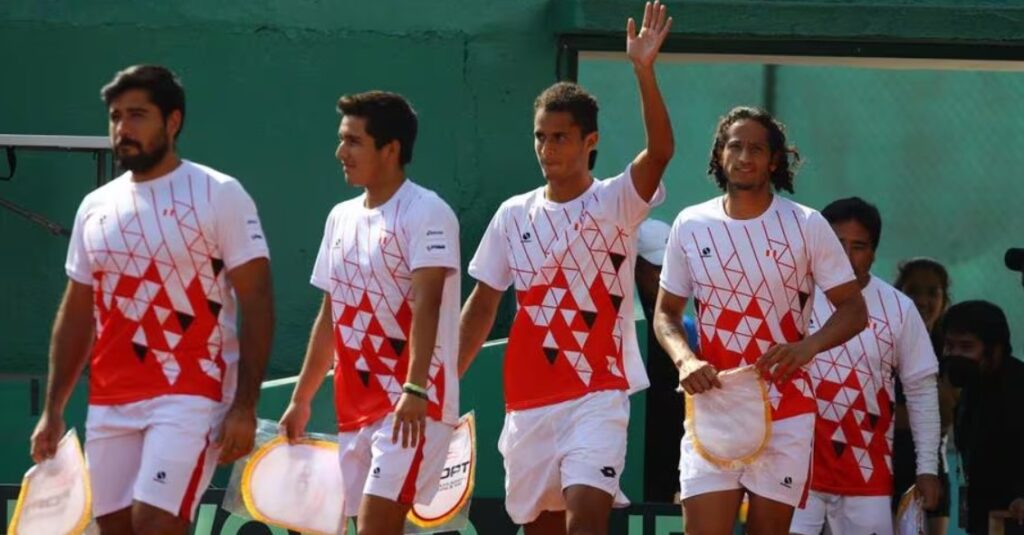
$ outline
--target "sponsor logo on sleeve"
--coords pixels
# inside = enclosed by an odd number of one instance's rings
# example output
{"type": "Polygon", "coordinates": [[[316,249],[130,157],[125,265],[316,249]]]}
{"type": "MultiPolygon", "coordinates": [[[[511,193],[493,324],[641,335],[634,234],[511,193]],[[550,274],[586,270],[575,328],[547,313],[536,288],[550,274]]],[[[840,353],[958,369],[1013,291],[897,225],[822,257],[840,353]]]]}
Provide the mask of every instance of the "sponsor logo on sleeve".
{"type": "Polygon", "coordinates": [[[263,241],[264,239],[263,232],[258,219],[252,218],[246,219],[246,225],[250,234],[250,240],[255,241],[263,241]]]}

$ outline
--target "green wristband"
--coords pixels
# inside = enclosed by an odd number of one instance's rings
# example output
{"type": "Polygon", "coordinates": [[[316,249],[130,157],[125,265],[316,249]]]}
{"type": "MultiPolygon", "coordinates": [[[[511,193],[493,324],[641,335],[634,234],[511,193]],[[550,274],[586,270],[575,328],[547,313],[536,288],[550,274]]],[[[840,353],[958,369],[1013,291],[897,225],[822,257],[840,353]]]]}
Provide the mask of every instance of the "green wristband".
{"type": "Polygon", "coordinates": [[[411,383],[405,383],[403,386],[403,392],[419,397],[426,400],[429,400],[427,390],[415,384],[411,383]]]}

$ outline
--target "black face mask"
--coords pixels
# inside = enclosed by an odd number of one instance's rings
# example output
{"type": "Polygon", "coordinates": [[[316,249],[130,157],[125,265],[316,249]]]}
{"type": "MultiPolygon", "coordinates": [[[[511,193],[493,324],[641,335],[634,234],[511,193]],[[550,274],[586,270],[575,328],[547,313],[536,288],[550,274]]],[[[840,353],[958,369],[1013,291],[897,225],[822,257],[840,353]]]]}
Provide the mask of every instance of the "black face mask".
{"type": "Polygon", "coordinates": [[[957,355],[948,355],[943,358],[946,373],[952,385],[957,388],[964,388],[977,382],[981,377],[980,364],[976,361],[969,358],[957,355]]]}

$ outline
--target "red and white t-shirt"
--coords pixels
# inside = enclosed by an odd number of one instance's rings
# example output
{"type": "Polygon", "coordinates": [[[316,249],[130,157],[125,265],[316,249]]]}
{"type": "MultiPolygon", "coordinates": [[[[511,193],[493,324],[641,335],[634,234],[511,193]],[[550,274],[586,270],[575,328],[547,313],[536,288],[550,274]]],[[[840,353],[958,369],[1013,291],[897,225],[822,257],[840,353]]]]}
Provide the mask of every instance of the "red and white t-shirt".
{"type": "Polygon", "coordinates": [[[239,346],[236,334],[236,301],[225,273],[251,260],[270,256],[254,203],[237,180],[205,166],[186,161],[167,176],[136,183],[128,172],[85,196],[75,220],[66,263],[67,274],[74,281],[94,287],[97,336],[92,350],[89,403],[100,405],[124,404],[170,394],[196,395],[224,402],[234,397],[239,346]]]}
{"type": "MultiPolygon", "coordinates": [[[[937,360],[924,323],[912,301],[886,282],[873,276],[870,282],[862,291],[869,314],[869,327],[844,344],[818,355],[809,368],[818,408],[815,430],[814,466],[811,488],[818,491],[846,495],[889,496],[893,489],[892,460],[894,381],[896,373],[909,382],[938,372],[937,360]]],[[[831,317],[835,308],[821,292],[816,292],[809,330],[815,332],[831,317]]]]}
{"type": "Polygon", "coordinates": [[[638,195],[628,167],[624,173],[606,180],[594,180],[590,188],[578,198],[563,204],[547,201],[544,187],[510,198],[499,207],[469,265],[469,275],[493,288],[503,290],[515,284],[518,308],[509,337],[504,364],[506,411],[528,409],[578,398],[588,393],[611,389],[637,391],[649,385],[636,339],[633,306],[636,229],[654,205],[661,203],[665,195],[661,185],[650,204],[638,195]]]}
{"type": "MultiPolygon", "coordinates": [[[[851,265],[832,229],[820,213],[775,194],[770,207],[759,217],[746,220],[731,219],[724,211],[724,196],[686,208],[676,218],[670,235],[661,277],[661,288],[680,297],[694,297],[700,340],[701,358],[721,371],[754,363],[773,345],[799,341],[805,337],[812,304],[811,297],[815,287],[830,289],[855,279],[851,265]]],[[[769,389],[774,421],[816,411],[806,368],[782,384],[771,384],[769,389]]]]}
{"type": "Polygon", "coordinates": [[[459,416],[457,357],[460,287],[459,227],[455,214],[444,201],[433,192],[407,180],[383,206],[365,208],[365,194],[336,205],[329,215],[311,279],[312,285],[330,294],[335,352],[335,403],[339,431],[352,431],[373,423],[392,412],[402,394],[410,360],[410,338],[413,311],[412,272],[418,268],[435,267],[447,268],[440,308],[435,350],[432,356],[426,388],[429,396],[428,417],[455,425],[459,416]]]}

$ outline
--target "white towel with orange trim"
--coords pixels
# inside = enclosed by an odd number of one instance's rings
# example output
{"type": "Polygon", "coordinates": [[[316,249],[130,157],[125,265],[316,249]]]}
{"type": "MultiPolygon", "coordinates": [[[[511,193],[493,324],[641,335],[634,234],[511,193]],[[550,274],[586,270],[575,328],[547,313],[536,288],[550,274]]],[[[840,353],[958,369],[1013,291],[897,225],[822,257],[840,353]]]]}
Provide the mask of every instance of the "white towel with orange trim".
{"type": "Polygon", "coordinates": [[[25,473],[14,514],[7,532],[11,535],[79,535],[85,531],[91,520],[91,488],[86,464],[76,432],[71,428],[59,442],[55,456],[32,467],[25,473]]]}
{"type": "Polygon", "coordinates": [[[734,470],[754,462],[769,442],[771,434],[771,410],[766,383],[756,368],[751,365],[719,372],[718,378],[723,386],[695,395],[687,395],[686,408],[686,432],[690,434],[697,452],[707,461],[723,469],[734,470]]]}

